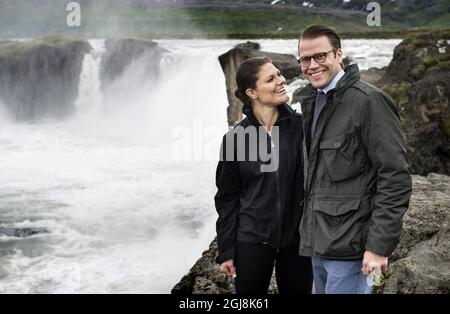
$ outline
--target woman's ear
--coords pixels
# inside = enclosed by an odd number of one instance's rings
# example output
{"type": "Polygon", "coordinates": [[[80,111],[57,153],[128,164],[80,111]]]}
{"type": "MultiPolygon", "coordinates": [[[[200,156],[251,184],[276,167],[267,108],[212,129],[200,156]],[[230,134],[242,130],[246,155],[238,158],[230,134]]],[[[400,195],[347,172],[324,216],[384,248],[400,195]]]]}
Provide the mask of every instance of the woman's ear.
{"type": "Polygon", "coordinates": [[[254,100],[258,97],[257,96],[254,89],[250,89],[250,88],[246,90],[246,95],[250,98],[254,100]]]}

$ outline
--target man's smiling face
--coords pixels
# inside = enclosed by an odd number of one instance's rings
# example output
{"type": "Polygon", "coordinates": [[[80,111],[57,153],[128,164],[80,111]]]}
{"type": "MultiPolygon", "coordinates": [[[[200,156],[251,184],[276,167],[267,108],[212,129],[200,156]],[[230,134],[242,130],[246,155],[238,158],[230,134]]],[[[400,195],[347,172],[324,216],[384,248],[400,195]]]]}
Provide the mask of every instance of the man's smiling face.
{"type": "Polygon", "coordinates": [[[326,53],[326,58],[322,63],[318,63],[314,58],[310,58],[310,65],[300,65],[303,75],[312,85],[314,87],[318,89],[324,89],[341,70],[342,57],[342,53],[341,49],[335,50],[326,36],[321,36],[313,39],[302,39],[299,44],[299,53],[300,59],[304,57],[311,57],[321,53],[326,53]]]}

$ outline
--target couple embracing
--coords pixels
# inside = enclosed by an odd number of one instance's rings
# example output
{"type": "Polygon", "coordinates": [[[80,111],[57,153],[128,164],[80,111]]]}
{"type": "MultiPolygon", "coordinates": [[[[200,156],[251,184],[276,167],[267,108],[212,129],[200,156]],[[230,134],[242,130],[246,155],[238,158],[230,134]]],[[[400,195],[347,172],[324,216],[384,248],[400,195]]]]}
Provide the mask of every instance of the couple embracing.
{"type": "Polygon", "coordinates": [[[301,114],[295,112],[287,103],[289,99],[284,88],[286,80],[268,58],[251,58],[241,63],[236,75],[236,96],[242,101],[245,118],[224,136],[219,164],[216,173],[217,193],[214,200],[219,217],[216,224],[218,247],[217,261],[222,272],[233,278],[237,294],[267,294],[274,267],[279,292],[283,294],[311,294],[313,282],[316,293],[347,293],[368,294],[372,292],[366,276],[378,270],[386,272],[388,268],[388,258],[398,243],[402,225],[402,218],[408,207],[411,191],[411,179],[399,117],[391,96],[361,80],[357,65],[343,66],[343,54],[339,35],[328,26],[312,25],[303,31],[298,44],[299,64],[304,77],[311,83],[300,92],[301,114]],[[261,158],[261,151],[267,151],[272,159],[261,158]]]}

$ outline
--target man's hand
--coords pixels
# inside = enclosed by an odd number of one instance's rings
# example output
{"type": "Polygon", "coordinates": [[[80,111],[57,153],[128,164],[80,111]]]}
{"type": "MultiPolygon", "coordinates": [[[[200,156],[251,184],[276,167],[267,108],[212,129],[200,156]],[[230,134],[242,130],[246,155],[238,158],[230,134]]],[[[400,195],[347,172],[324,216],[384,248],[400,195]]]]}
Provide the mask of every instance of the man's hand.
{"type": "Polygon", "coordinates": [[[363,266],[362,270],[363,274],[367,276],[371,272],[377,268],[381,269],[382,272],[387,272],[388,266],[388,257],[385,257],[369,251],[365,251],[363,261],[363,266]]]}
{"type": "Polygon", "coordinates": [[[236,270],[235,268],[233,259],[231,259],[224,262],[220,265],[220,271],[230,277],[236,278],[236,270]]]}

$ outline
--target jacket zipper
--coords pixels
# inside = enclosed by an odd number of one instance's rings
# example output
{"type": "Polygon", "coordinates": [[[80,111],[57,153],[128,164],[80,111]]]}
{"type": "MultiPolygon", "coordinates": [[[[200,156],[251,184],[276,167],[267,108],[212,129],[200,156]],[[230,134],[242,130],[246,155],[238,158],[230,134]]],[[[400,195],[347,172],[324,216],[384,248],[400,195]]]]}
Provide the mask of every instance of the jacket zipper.
{"type": "MultiPolygon", "coordinates": [[[[276,244],[277,254],[279,251],[281,244],[282,222],[282,211],[280,201],[279,175],[278,170],[276,172],[275,170],[276,193],[276,197],[277,219],[277,231],[276,244]]],[[[278,165],[278,168],[281,166],[279,164],[279,159],[274,152],[273,156],[277,159],[276,161],[278,165]]],[[[275,149],[275,145],[270,137],[271,145],[271,149],[275,149]]]]}
{"type": "MultiPolygon", "coordinates": [[[[276,203],[277,208],[278,228],[277,238],[276,253],[279,253],[281,245],[281,239],[283,228],[283,211],[281,207],[280,198],[281,193],[280,188],[279,175],[278,168],[277,170],[275,173],[276,189],[277,193],[277,205],[276,203]]],[[[287,116],[278,120],[275,125],[279,126],[280,122],[291,118],[291,116],[287,116]]],[[[280,162],[279,155],[274,154],[275,158],[277,159],[278,167],[279,169],[280,167],[280,162]]],[[[279,153],[281,146],[280,141],[281,143],[281,139],[279,139],[279,146],[277,151],[279,153]]],[[[272,144],[272,138],[270,138],[272,144]]],[[[274,144],[273,147],[274,149],[274,144]]]]}

